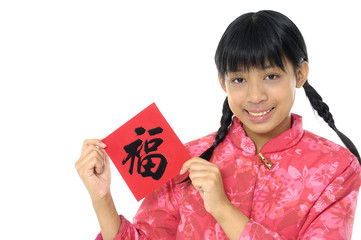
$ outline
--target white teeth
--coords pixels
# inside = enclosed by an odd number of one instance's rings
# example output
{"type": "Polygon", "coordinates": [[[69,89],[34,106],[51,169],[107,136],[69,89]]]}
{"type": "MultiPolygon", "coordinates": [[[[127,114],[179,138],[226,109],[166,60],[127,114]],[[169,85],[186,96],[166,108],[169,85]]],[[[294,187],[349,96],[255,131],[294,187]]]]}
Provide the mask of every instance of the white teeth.
{"type": "Polygon", "coordinates": [[[248,112],[251,116],[258,117],[262,116],[268,113],[272,110],[274,110],[272,109],[274,108],[270,109],[264,112],[256,113],[248,112]]]}

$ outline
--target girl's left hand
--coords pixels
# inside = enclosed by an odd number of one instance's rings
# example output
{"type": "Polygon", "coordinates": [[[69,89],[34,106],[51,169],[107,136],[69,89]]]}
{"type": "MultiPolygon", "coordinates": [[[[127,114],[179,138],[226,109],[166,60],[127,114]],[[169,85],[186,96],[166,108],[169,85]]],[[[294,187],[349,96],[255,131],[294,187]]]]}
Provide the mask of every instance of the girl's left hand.
{"type": "Polygon", "coordinates": [[[180,174],[183,174],[187,171],[189,171],[189,177],[191,181],[193,186],[198,190],[204,202],[204,206],[207,212],[214,216],[222,213],[223,209],[231,204],[225,193],[223,185],[222,177],[218,166],[208,161],[198,157],[194,157],[184,163],[182,168],[180,174]]]}

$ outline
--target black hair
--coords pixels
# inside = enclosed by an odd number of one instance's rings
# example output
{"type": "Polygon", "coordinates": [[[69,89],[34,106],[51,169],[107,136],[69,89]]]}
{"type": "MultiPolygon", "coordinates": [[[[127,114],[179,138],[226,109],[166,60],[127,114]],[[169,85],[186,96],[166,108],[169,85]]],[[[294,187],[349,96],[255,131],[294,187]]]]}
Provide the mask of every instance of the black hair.
{"type": "MultiPolygon", "coordinates": [[[[301,33],[295,24],[287,17],[279,12],[268,10],[265,10],[254,13],[254,12],[243,14],[232,22],[228,27],[221,38],[215,54],[215,61],[219,76],[224,79],[225,73],[243,70],[248,70],[252,67],[259,68],[264,68],[266,64],[277,67],[285,71],[284,63],[286,59],[290,61],[295,69],[301,66],[304,61],[308,61],[308,56],[305,42],[301,33]]],[[[356,157],[361,164],[360,156],[355,146],[350,139],[337,129],[332,115],[327,104],[323,102],[322,98],[307,80],[303,86],[307,97],[310,102],[312,107],[337,134],[345,145],[356,157]]],[[[218,131],[213,145],[200,155],[201,158],[208,160],[210,159],[215,148],[224,138],[231,123],[233,114],[228,104],[228,100],[226,97],[223,107],[223,114],[221,120],[221,126],[218,131]]],[[[188,178],[181,182],[187,182],[188,178]]]]}

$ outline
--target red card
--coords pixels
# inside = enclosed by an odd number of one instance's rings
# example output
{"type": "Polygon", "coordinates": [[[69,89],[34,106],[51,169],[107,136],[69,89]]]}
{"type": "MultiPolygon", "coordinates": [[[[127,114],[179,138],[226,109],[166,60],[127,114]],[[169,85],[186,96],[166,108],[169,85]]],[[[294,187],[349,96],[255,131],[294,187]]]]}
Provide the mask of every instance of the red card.
{"type": "Polygon", "coordinates": [[[190,159],[190,155],[163,116],[155,104],[153,103],[119,128],[102,140],[107,146],[105,150],[125,181],[135,197],[139,201],[178,174],[183,164],[186,160],[190,159]]]}

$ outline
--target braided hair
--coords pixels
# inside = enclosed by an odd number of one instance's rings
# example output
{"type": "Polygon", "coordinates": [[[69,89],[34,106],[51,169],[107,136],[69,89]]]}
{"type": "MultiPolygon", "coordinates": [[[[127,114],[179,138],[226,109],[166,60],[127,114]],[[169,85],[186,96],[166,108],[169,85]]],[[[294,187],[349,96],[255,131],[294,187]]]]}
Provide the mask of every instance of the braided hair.
{"type": "MultiPolygon", "coordinates": [[[[295,24],[287,17],[279,12],[268,10],[263,10],[256,13],[252,12],[244,14],[237,18],[229,25],[221,38],[215,54],[215,61],[219,76],[223,79],[228,72],[233,72],[241,70],[248,70],[251,68],[258,68],[263,69],[266,63],[279,68],[285,70],[284,64],[286,59],[292,63],[294,70],[300,67],[304,61],[308,62],[308,56],[305,42],[301,33],[295,24]]],[[[327,104],[323,102],[322,98],[307,80],[303,87],[312,107],[337,134],[345,145],[356,157],[361,165],[360,156],[357,149],[350,139],[336,128],[335,122],[327,104]]],[[[231,124],[233,115],[226,97],[223,107],[223,114],[220,122],[221,126],[218,130],[215,140],[211,147],[201,154],[199,157],[209,161],[216,146],[222,142],[227,133],[229,125],[231,124]]],[[[189,180],[188,178],[181,182],[185,182],[189,180]]]]}
{"type": "MultiPolygon", "coordinates": [[[[222,142],[226,135],[227,135],[228,129],[232,121],[233,113],[230,108],[228,103],[228,99],[226,96],[226,98],[223,105],[222,113],[222,117],[220,123],[220,127],[217,132],[217,134],[215,138],[215,140],[211,147],[210,147],[202,153],[199,157],[209,161],[217,145],[222,142]]],[[[188,176],[187,178],[180,182],[181,183],[188,182],[188,184],[190,179],[188,176]]]]}
{"type": "Polygon", "coordinates": [[[306,81],[304,85],[303,86],[305,93],[310,102],[313,109],[317,112],[319,116],[323,118],[325,122],[329,125],[329,127],[333,129],[347,148],[351,151],[350,152],[354,154],[361,164],[360,157],[360,156],[356,147],[350,139],[336,128],[335,123],[335,122],[327,104],[323,102],[322,98],[312,86],[306,81]]]}

